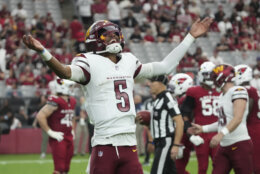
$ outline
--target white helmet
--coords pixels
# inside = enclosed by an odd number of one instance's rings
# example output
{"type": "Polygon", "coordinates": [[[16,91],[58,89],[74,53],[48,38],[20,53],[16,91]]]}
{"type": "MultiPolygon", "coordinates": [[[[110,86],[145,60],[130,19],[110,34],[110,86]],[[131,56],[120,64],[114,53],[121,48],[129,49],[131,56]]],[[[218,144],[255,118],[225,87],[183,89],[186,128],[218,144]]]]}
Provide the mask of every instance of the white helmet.
{"type": "Polygon", "coordinates": [[[193,79],[188,75],[183,73],[179,73],[173,76],[168,84],[168,87],[170,91],[174,93],[175,96],[177,96],[181,95],[186,92],[188,88],[190,88],[193,84],[193,79]]]}
{"type": "Polygon", "coordinates": [[[60,93],[64,95],[71,95],[72,91],[71,88],[75,83],[75,82],[69,80],[57,78],[56,80],[55,89],[56,93],[60,93]]]}
{"type": "Polygon", "coordinates": [[[210,79],[210,75],[215,66],[215,64],[209,61],[206,61],[208,62],[203,62],[205,63],[201,64],[200,69],[198,73],[198,78],[199,82],[205,84],[209,86],[212,86],[213,84],[213,82],[211,78],[210,79]]]}
{"type": "Polygon", "coordinates": [[[253,77],[252,76],[252,70],[248,65],[243,64],[235,66],[235,72],[236,76],[235,77],[235,81],[236,85],[241,85],[242,83],[251,81],[253,77]]]}

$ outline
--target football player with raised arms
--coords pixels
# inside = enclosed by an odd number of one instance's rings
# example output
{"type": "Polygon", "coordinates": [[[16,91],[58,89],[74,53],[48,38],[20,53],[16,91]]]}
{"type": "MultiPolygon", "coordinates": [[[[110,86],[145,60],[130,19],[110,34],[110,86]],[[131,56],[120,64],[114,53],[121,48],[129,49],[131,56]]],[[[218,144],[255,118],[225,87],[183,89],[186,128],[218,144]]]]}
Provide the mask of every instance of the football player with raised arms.
{"type": "MultiPolygon", "coordinates": [[[[204,125],[210,124],[217,121],[218,117],[217,116],[217,105],[219,94],[213,87],[213,82],[210,78],[211,71],[216,66],[211,62],[204,62],[200,67],[198,74],[198,79],[201,85],[197,86],[194,86],[188,89],[186,93],[186,97],[181,107],[181,111],[185,121],[193,121],[197,124],[204,125]]],[[[216,152],[216,148],[210,148],[209,143],[211,139],[217,132],[212,132],[210,133],[203,133],[195,137],[193,136],[190,137],[190,141],[195,145],[194,148],[195,148],[196,156],[198,160],[198,174],[206,174],[208,169],[209,157],[213,158],[216,152]]],[[[188,123],[190,122],[185,122],[188,123]]]]}
{"type": "Polygon", "coordinates": [[[189,32],[182,42],[160,62],[155,62],[143,64],[131,53],[121,53],[124,46],[124,39],[120,29],[116,24],[103,20],[95,22],[87,31],[86,36],[86,41],[87,53],[77,55],[73,60],[71,65],[63,65],[44,48],[41,43],[29,35],[23,37],[23,41],[27,47],[38,52],[46,63],[59,77],[72,80],[83,85],[82,86],[87,103],[86,108],[90,119],[94,126],[94,135],[91,143],[93,148],[90,163],[90,173],[104,173],[108,174],[121,173],[137,174],[142,173],[142,168],[136,151],[135,122],[135,111],[133,97],[133,93],[134,79],[141,78],[149,78],[153,76],[172,72],[196,38],[206,33],[209,27],[212,22],[212,18],[206,18],[201,21],[199,19],[193,23],[189,32]]]}
{"type": "Polygon", "coordinates": [[[230,65],[224,64],[220,64],[215,67],[211,73],[211,77],[217,89],[221,90],[222,92],[219,98],[218,113],[218,120],[214,123],[208,125],[204,125],[192,124],[193,125],[192,129],[195,134],[202,133],[213,132],[218,131],[218,133],[211,139],[210,144],[211,147],[215,147],[219,145],[217,152],[213,161],[213,174],[229,174],[232,168],[236,174],[253,174],[253,162],[252,160],[253,146],[252,142],[249,137],[246,123],[248,112],[249,99],[247,91],[244,87],[240,86],[235,86],[235,72],[234,68],[230,65]]]}
{"type": "MultiPolygon", "coordinates": [[[[193,80],[188,74],[182,73],[178,73],[172,77],[168,85],[168,89],[172,92],[175,98],[177,99],[179,107],[181,107],[182,104],[186,97],[186,92],[189,88],[193,86],[193,80]]],[[[183,157],[176,160],[176,164],[177,172],[179,174],[189,174],[189,172],[185,170],[186,167],[188,163],[190,157],[190,153],[193,148],[193,144],[191,143],[189,139],[199,139],[199,142],[197,143],[200,143],[201,139],[202,138],[197,135],[193,135],[192,134],[193,138],[190,138],[190,134],[189,136],[186,131],[188,126],[189,128],[192,120],[189,120],[189,118],[183,118],[184,120],[184,133],[181,142],[185,147],[183,151],[183,157]]]]}
{"type": "Polygon", "coordinates": [[[37,120],[44,131],[46,131],[49,136],[49,143],[52,150],[52,154],[54,163],[54,170],[53,174],[67,174],[70,168],[70,164],[73,153],[73,138],[74,140],[73,120],[74,112],[76,104],[76,99],[70,96],[71,92],[70,88],[74,82],[67,80],[57,78],[55,85],[55,90],[57,95],[49,95],[47,102],[43,108],[38,112],[37,116],[37,120]]]}
{"type": "Polygon", "coordinates": [[[259,91],[255,88],[251,86],[250,87],[250,82],[252,79],[252,69],[247,65],[242,64],[240,65],[235,66],[236,80],[236,85],[240,85],[245,87],[248,93],[249,99],[249,114],[247,120],[247,125],[249,136],[250,136],[253,143],[253,158],[254,174],[260,174],[260,145],[260,138],[259,140],[260,134],[260,107],[259,109],[260,102],[259,104],[260,95],[259,91]]]}

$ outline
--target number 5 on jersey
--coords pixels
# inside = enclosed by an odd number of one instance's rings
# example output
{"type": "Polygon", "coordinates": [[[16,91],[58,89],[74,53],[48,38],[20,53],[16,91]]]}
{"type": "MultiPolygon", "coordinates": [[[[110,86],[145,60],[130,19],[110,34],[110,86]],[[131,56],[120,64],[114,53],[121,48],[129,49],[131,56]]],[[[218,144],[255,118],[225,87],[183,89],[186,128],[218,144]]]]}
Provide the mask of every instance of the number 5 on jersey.
{"type": "Polygon", "coordinates": [[[117,107],[119,111],[124,112],[128,112],[130,110],[130,106],[129,97],[127,93],[122,90],[127,89],[127,85],[126,80],[118,80],[114,81],[114,88],[116,99],[120,101],[117,103],[117,107]]]}

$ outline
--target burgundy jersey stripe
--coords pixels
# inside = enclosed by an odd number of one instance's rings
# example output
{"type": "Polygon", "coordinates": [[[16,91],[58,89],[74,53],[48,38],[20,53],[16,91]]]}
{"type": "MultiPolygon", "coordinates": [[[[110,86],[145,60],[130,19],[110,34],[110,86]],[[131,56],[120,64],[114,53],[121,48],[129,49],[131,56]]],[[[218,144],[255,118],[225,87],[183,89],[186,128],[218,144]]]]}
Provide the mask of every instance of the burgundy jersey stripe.
{"type": "Polygon", "coordinates": [[[77,54],[76,57],[80,57],[87,58],[84,54],[80,53],[82,54],[77,54]]]}
{"type": "Polygon", "coordinates": [[[91,76],[89,72],[83,68],[84,67],[79,66],[83,71],[85,75],[86,81],[84,82],[77,82],[83,85],[87,85],[89,83],[91,76]]]}
{"type": "Polygon", "coordinates": [[[239,98],[232,99],[232,103],[233,102],[238,99],[242,99],[247,101],[247,98],[241,98],[243,97],[239,98]]]}
{"type": "Polygon", "coordinates": [[[142,63],[136,70],[134,74],[134,78],[138,75],[141,69],[142,65],[142,63]]]}
{"type": "Polygon", "coordinates": [[[80,62],[85,64],[89,67],[90,67],[88,63],[81,60],[76,60],[76,62],[80,62]]]}

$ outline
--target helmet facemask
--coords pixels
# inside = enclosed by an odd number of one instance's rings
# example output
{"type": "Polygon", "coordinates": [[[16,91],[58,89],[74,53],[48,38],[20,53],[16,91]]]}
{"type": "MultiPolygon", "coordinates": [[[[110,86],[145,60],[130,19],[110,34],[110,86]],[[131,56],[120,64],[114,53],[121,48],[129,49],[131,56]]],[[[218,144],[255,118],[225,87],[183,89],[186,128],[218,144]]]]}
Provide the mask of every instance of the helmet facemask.
{"type": "Polygon", "coordinates": [[[214,67],[215,67],[215,63],[214,65],[213,63],[208,61],[209,62],[203,62],[205,63],[201,64],[200,69],[198,73],[198,78],[200,83],[204,84],[210,87],[212,87],[214,82],[213,81],[211,77],[211,72],[214,67]]]}
{"type": "Polygon", "coordinates": [[[99,21],[95,23],[88,29],[86,36],[87,52],[91,52],[95,54],[108,53],[118,54],[118,53],[122,52],[122,50],[124,46],[124,39],[120,29],[117,25],[112,23],[108,21],[99,21]],[[108,42],[108,37],[112,38],[108,42]]]}

